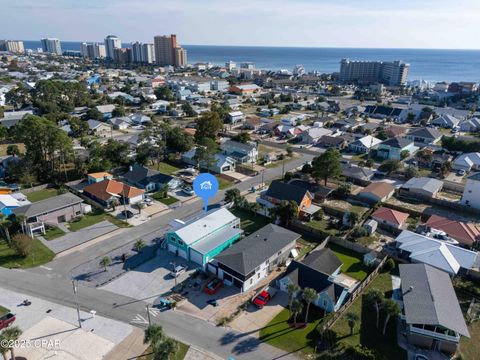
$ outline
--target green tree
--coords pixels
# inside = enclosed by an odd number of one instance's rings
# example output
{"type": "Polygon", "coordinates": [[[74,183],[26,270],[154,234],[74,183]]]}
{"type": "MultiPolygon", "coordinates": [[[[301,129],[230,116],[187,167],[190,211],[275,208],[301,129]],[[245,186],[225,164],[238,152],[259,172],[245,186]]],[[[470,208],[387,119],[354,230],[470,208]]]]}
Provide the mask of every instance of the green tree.
{"type": "Polygon", "coordinates": [[[400,154],[401,159],[403,160],[409,157],[410,156],[410,152],[407,150],[403,150],[400,154]]]}
{"type": "Polygon", "coordinates": [[[292,303],[291,308],[291,312],[293,313],[294,321],[294,326],[296,326],[297,322],[297,318],[298,314],[302,312],[303,308],[303,304],[302,302],[298,300],[294,300],[292,303]]]}
{"type": "Polygon", "coordinates": [[[400,161],[392,159],[388,159],[390,160],[386,160],[380,165],[379,170],[388,174],[390,174],[400,169],[401,165],[400,161]]]}
{"type": "Polygon", "coordinates": [[[333,179],[338,177],[341,173],[341,164],[340,162],[341,156],[338,150],[332,148],[328,148],[326,152],[319,156],[313,159],[312,164],[313,174],[314,178],[319,179],[323,179],[326,187],[329,178],[333,179]]]}
{"type": "Polygon", "coordinates": [[[32,103],[31,95],[27,88],[23,84],[19,84],[17,87],[10,90],[5,95],[6,104],[12,105],[16,109],[20,109],[32,103]]]}
{"type": "Polygon", "coordinates": [[[171,90],[167,87],[166,86],[163,86],[155,88],[154,93],[157,98],[157,99],[162,100],[168,101],[172,101],[175,99],[173,95],[171,90]]]}
{"type": "Polygon", "coordinates": [[[137,252],[141,252],[146,245],[145,241],[142,239],[138,239],[135,243],[133,249],[137,252]]]}
{"type": "Polygon", "coordinates": [[[166,133],[166,145],[169,150],[181,153],[183,153],[192,149],[194,145],[194,138],[190,135],[185,133],[182,128],[177,127],[173,127],[175,128],[168,129],[166,133]]]}
{"type": "Polygon", "coordinates": [[[10,243],[11,239],[10,236],[9,229],[12,224],[8,217],[5,214],[1,213],[0,214],[0,227],[2,230],[8,243],[10,243]]]}
{"type": "Polygon", "coordinates": [[[401,311],[400,307],[396,301],[390,298],[384,301],[384,305],[383,308],[386,314],[386,316],[383,329],[383,335],[385,335],[387,326],[388,323],[391,318],[395,318],[399,315],[401,311]]]}
{"type": "Polygon", "coordinates": [[[168,338],[161,343],[161,345],[154,348],[154,355],[153,360],[169,360],[177,353],[178,349],[178,344],[175,340],[168,338]]]}
{"type": "Polygon", "coordinates": [[[195,135],[195,139],[198,143],[202,140],[206,138],[211,138],[209,139],[215,140],[219,131],[223,128],[223,123],[218,113],[210,111],[212,112],[207,112],[202,115],[197,121],[197,126],[195,135]]]}
{"type": "Polygon", "coordinates": [[[413,166],[409,166],[405,169],[405,173],[404,174],[406,179],[408,180],[410,179],[418,176],[418,169],[413,166]]]}
{"type": "Polygon", "coordinates": [[[33,240],[27,235],[22,233],[18,233],[13,236],[11,243],[13,247],[19,255],[25,258],[31,254],[33,246],[33,240]]]}
{"type": "Polygon", "coordinates": [[[355,227],[355,226],[359,220],[359,215],[357,213],[353,212],[349,212],[348,215],[348,220],[351,228],[355,227]]]}
{"type": "Polygon", "coordinates": [[[295,297],[300,290],[300,288],[297,284],[291,283],[287,285],[287,290],[289,301],[289,305],[290,317],[292,313],[291,308],[292,310],[292,304],[295,297]]]}
{"type": "Polygon", "coordinates": [[[287,153],[287,156],[291,157],[293,154],[293,149],[292,145],[288,144],[287,145],[286,149],[287,153]]]}
{"type": "Polygon", "coordinates": [[[315,289],[306,287],[308,288],[303,289],[302,298],[306,303],[307,305],[306,309],[305,322],[308,323],[309,311],[310,306],[312,302],[316,300],[318,296],[318,294],[315,289]]]}
{"type": "Polygon", "coordinates": [[[99,265],[103,268],[104,268],[105,273],[107,271],[107,267],[111,265],[112,263],[112,261],[110,257],[108,256],[104,256],[100,261],[99,265]]]}
{"type": "Polygon", "coordinates": [[[118,205],[119,206],[120,204],[120,200],[119,202],[118,198],[113,198],[110,202],[110,206],[111,206],[113,211],[115,211],[118,205]]]}
{"type": "Polygon", "coordinates": [[[112,116],[115,117],[122,117],[126,115],[126,112],[124,106],[120,105],[118,106],[116,106],[112,112],[112,116]]]}
{"type": "Polygon", "coordinates": [[[210,138],[203,138],[200,142],[198,147],[196,149],[195,154],[193,159],[197,162],[197,167],[205,167],[209,172],[210,168],[216,163],[215,155],[218,151],[218,147],[214,140],[210,138]]]}
{"type": "Polygon", "coordinates": [[[354,335],[353,334],[353,331],[359,319],[359,317],[357,314],[350,312],[349,311],[346,315],[347,322],[350,329],[350,336],[354,335]]]}
{"type": "MultiPolygon", "coordinates": [[[[2,333],[3,337],[9,341],[10,342],[14,342],[18,340],[22,334],[22,330],[17,326],[13,326],[6,328],[2,333]]],[[[12,360],[16,359],[14,351],[15,347],[16,346],[12,346],[11,348],[10,346],[11,358],[12,360]]]]}
{"type": "Polygon", "coordinates": [[[152,348],[153,349],[158,348],[163,342],[165,338],[165,335],[163,329],[160,325],[154,324],[152,324],[147,327],[144,332],[144,338],[143,343],[145,344],[149,344],[152,348]]]}
{"type": "Polygon", "coordinates": [[[451,172],[452,168],[452,163],[449,161],[445,161],[447,162],[442,163],[440,169],[440,174],[442,178],[444,178],[451,172]]]}
{"type": "Polygon", "coordinates": [[[225,198],[224,198],[226,203],[231,203],[233,202],[236,207],[241,201],[242,196],[241,195],[240,190],[236,188],[233,188],[228,190],[225,193],[225,198]]]}
{"type": "Polygon", "coordinates": [[[20,150],[17,144],[11,144],[7,146],[7,155],[14,156],[20,156],[20,150]]]}
{"type": "Polygon", "coordinates": [[[384,293],[379,290],[374,288],[367,293],[365,295],[365,299],[367,304],[370,304],[374,306],[376,313],[376,327],[378,328],[379,324],[380,312],[380,310],[383,306],[385,299],[384,293]]]}
{"type": "Polygon", "coordinates": [[[83,137],[87,135],[89,130],[88,122],[81,120],[82,119],[72,117],[69,121],[68,120],[72,132],[74,137],[83,137]]]}
{"type": "Polygon", "coordinates": [[[2,356],[4,360],[8,360],[7,355],[6,355],[10,350],[10,349],[7,337],[5,336],[3,332],[1,333],[0,334],[0,353],[2,356]]]}
{"type": "Polygon", "coordinates": [[[145,207],[145,203],[143,202],[138,202],[136,205],[137,209],[139,210],[139,214],[141,214],[142,209],[145,207]]]}
{"type": "Polygon", "coordinates": [[[93,119],[94,120],[100,121],[104,120],[104,117],[102,113],[95,107],[93,107],[88,110],[84,116],[84,119],[87,120],[93,119]]]}
{"type": "Polygon", "coordinates": [[[242,143],[247,143],[251,141],[251,137],[249,133],[245,132],[240,132],[231,139],[233,140],[242,143]]]}
{"type": "Polygon", "coordinates": [[[283,200],[278,204],[270,211],[272,216],[273,220],[279,219],[281,223],[288,227],[291,221],[297,217],[298,211],[298,205],[293,201],[289,201],[283,200]]]}
{"type": "Polygon", "coordinates": [[[182,109],[188,117],[192,117],[196,116],[196,113],[192,106],[189,102],[184,102],[182,105],[182,109]]]}
{"type": "Polygon", "coordinates": [[[4,107],[2,106],[0,106],[0,118],[3,118],[4,116],[4,107]]]}

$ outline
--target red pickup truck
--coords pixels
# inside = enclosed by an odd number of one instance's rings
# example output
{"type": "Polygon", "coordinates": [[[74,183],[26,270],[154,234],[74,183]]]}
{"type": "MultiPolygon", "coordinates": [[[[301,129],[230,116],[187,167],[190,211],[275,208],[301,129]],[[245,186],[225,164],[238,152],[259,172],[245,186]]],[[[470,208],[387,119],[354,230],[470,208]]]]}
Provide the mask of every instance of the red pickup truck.
{"type": "Polygon", "coordinates": [[[275,295],[277,291],[273,288],[269,288],[260,292],[253,300],[253,304],[257,306],[261,310],[275,295]]]}
{"type": "Polygon", "coordinates": [[[5,328],[7,327],[16,320],[16,319],[15,315],[11,313],[8,313],[1,317],[0,318],[0,330],[5,328]]]}
{"type": "Polygon", "coordinates": [[[206,294],[213,295],[222,287],[223,287],[223,281],[217,278],[214,278],[205,285],[203,290],[206,294]]]}

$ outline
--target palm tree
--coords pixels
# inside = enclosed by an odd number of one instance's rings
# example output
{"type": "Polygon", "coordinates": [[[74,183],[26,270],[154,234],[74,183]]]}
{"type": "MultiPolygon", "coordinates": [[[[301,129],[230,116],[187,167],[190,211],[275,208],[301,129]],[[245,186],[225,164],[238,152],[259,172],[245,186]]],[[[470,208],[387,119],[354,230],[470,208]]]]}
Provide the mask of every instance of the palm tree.
{"type": "Polygon", "coordinates": [[[292,303],[294,299],[295,294],[300,290],[300,287],[296,284],[290,283],[289,285],[288,283],[287,289],[289,300],[289,305],[290,315],[291,317],[291,313],[292,303]]]}
{"type": "Polygon", "coordinates": [[[308,323],[309,308],[310,308],[311,303],[317,299],[318,295],[318,293],[312,288],[308,288],[308,287],[303,290],[302,299],[306,302],[307,306],[306,309],[305,322],[308,323]]]}
{"type": "Polygon", "coordinates": [[[154,350],[153,348],[154,352],[153,360],[167,360],[171,359],[174,354],[178,351],[178,343],[174,340],[169,338],[158,344],[154,350]]]}
{"type": "Polygon", "coordinates": [[[155,324],[151,325],[150,325],[145,329],[144,334],[144,338],[143,343],[145,344],[149,344],[153,349],[158,348],[158,344],[159,346],[163,341],[165,337],[165,335],[163,329],[160,325],[155,324]]]}
{"type": "Polygon", "coordinates": [[[296,323],[298,314],[302,312],[303,308],[303,303],[297,300],[294,300],[292,303],[291,308],[294,318],[294,325],[296,328],[296,323]]]}
{"type": "Polygon", "coordinates": [[[145,241],[141,239],[138,239],[135,243],[133,247],[136,252],[141,252],[141,251],[146,245],[145,241]]]}
{"type": "Polygon", "coordinates": [[[24,233],[26,232],[26,216],[21,214],[17,214],[16,216],[15,214],[14,222],[15,222],[19,224],[21,228],[24,233]]]}
{"type": "Polygon", "coordinates": [[[111,266],[112,261],[110,257],[108,256],[104,256],[101,260],[99,264],[100,264],[100,266],[104,268],[104,271],[107,271],[107,268],[110,264],[111,266]]]}
{"type": "Polygon", "coordinates": [[[10,349],[8,346],[8,340],[4,334],[5,333],[1,333],[0,336],[0,353],[3,357],[4,360],[8,360],[6,355],[7,353],[10,349]]]}
{"type": "Polygon", "coordinates": [[[400,307],[397,302],[396,302],[392,299],[386,299],[384,302],[384,309],[386,313],[386,317],[385,319],[383,331],[383,335],[385,335],[387,324],[391,317],[397,317],[400,313],[400,307]]]}
{"type": "Polygon", "coordinates": [[[113,198],[110,203],[111,207],[112,207],[113,211],[115,211],[117,206],[121,205],[120,204],[119,200],[117,198],[113,198]]]}
{"type": "Polygon", "coordinates": [[[350,312],[346,314],[346,316],[349,328],[350,328],[350,336],[353,335],[353,331],[356,325],[358,320],[359,320],[359,316],[357,314],[350,312]]]}
{"type": "MultiPolygon", "coordinates": [[[[11,341],[9,342],[18,340],[22,333],[22,331],[18,326],[14,326],[8,328],[4,330],[2,335],[8,340],[11,341]]],[[[14,348],[16,348],[14,346],[9,349],[11,353],[11,360],[15,360],[14,348]]]]}
{"type": "Polygon", "coordinates": [[[11,226],[11,222],[5,214],[0,214],[0,226],[2,229],[9,244],[11,239],[10,237],[9,228],[11,226]]]}
{"type": "Polygon", "coordinates": [[[139,211],[139,214],[141,214],[141,210],[145,207],[145,203],[141,202],[138,202],[136,205],[139,211]]]}
{"type": "Polygon", "coordinates": [[[376,312],[376,327],[378,328],[379,325],[380,309],[383,306],[385,299],[384,293],[377,289],[373,289],[370,291],[365,295],[366,297],[367,302],[373,304],[375,308],[376,312]]]}

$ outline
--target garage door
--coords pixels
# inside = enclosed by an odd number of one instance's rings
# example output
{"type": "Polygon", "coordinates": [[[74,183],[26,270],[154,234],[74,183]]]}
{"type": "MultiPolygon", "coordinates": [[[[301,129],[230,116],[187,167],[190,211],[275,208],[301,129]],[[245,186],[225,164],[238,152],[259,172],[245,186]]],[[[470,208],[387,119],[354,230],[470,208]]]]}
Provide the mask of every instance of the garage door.
{"type": "Polygon", "coordinates": [[[208,265],[208,271],[216,275],[217,275],[217,267],[216,267],[210,263],[208,265]]]}
{"type": "Polygon", "coordinates": [[[187,258],[187,254],[185,250],[183,250],[179,249],[178,252],[178,256],[182,257],[183,258],[188,260],[187,258]]]}
{"type": "Polygon", "coordinates": [[[176,246],[172,244],[168,244],[168,250],[173,253],[175,254],[177,249],[177,247],[176,246]]]}
{"type": "Polygon", "coordinates": [[[199,253],[191,249],[190,252],[190,259],[191,261],[196,263],[200,265],[203,265],[203,256],[199,253]]]}

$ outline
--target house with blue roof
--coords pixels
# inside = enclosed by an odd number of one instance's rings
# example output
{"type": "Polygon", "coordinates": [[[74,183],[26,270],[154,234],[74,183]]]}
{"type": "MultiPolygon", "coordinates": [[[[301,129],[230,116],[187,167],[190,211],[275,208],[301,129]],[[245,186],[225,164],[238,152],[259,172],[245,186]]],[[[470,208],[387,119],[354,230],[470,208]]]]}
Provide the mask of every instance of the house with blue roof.
{"type": "Polygon", "coordinates": [[[232,245],[241,238],[240,219],[223,207],[205,214],[199,218],[183,224],[178,228],[172,231],[166,233],[165,238],[168,250],[176,255],[201,266],[205,269],[206,265],[217,255],[232,245]]]}

